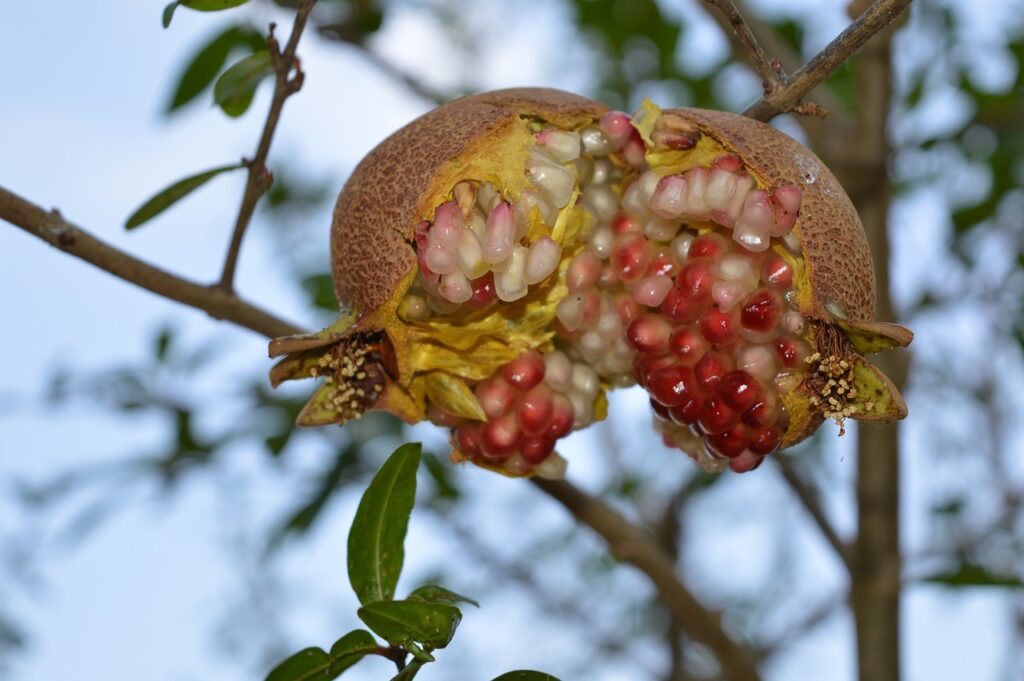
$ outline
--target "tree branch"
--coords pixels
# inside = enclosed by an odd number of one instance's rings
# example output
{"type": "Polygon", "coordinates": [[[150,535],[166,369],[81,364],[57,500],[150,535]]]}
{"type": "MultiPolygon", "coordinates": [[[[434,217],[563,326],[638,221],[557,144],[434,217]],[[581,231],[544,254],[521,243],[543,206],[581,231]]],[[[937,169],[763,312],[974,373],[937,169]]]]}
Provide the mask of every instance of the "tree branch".
{"type": "Polygon", "coordinates": [[[876,0],[858,19],[851,24],[820,52],[802,67],[779,83],[778,87],[767,93],[742,113],[747,116],[766,122],[778,114],[791,111],[810,90],[823,81],[866,42],[887,26],[908,7],[912,0],[876,0]]]}
{"type": "Polygon", "coordinates": [[[207,312],[212,317],[229,321],[270,337],[300,333],[301,329],[239,298],[233,293],[217,287],[209,287],[184,279],[129,255],[99,240],[66,220],[56,211],[48,211],[0,187],[0,218],[45,241],[56,248],[92,264],[120,278],[164,297],[207,312]]]}
{"type": "Polygon", "coordinates": [[[732,0],[704,0],[709,4],[715,6],[722,14],[733,30],[740,43],[748,53],[754,69],[762,78],[762,86],[765,94],[769,94],[777,88],[786,75],[778,58],[770,57],[761,45],[759,41],[732,0]]]}
{"type": "Polygon", "coordinates": [[[282,53],[274,34],[274,24],[271,24],[268,39],[268,48],[275,73],[275,85],[271,103],[254,157],[246,163],[248,170],[247,181],[226,256],[219,285],[225,292],[231,292],[238,258],[243,238],[259,199],[272,184],[272,175],[266,165],[271,143],[286,99],[301,88],[304,78],[296,52],[300,38],[316,0],[302,0],[298,7],[290,37],[282,53]]]}
{"type": "Polygon", "coordinates": [[[706,645],[716,656],[725,678],[735,681],[759,681],[761,677],[749,650],[739,645],[723,631],[719,614],[706,609],[679,579],[674,562],[661,550],[653,536],[643,528],[631,523],[600,499],[588,495],[566,481],[554,481],[535,478],[530,479],[536,487],[559,502],[580,522],[589,526],[607,542],[612,555],[621,561],[630,563],[645,573],[654,585],[670,614],[693,639],[706,645]]]}
{"type": "Polygon", "coordinates": [[[851,565],[850,548],[838,534],[826,515],[816,492],[796,469],[790,458],[786,456],[778,456],[773,458],[781,470],[782,476],[826,539],[835,551],[849,572],[851,565]]]}

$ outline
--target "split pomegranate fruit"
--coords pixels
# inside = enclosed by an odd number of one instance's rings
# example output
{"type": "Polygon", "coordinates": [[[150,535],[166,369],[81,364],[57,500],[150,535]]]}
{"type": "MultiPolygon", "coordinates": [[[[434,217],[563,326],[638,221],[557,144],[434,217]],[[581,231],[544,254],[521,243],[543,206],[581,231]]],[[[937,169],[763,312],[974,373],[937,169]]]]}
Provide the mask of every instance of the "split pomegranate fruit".
{"type": "Polygon", "coordinates": [[[910,343],[911,333],[900,326],[874,321],[874,275],[865,234],[853,206],[835,178],[813,153],[771,126],[734,114],[694,109],[660,110],[648,101],[632,116],[576,95],[548,89],[513,89],[470,96],[437,108],[390,136],[360,163],[337,199],[331,237],[333,276],[343,315],[320,333],[273,340],[271,356],[286,355],[271,372],[272,383],[315,376],[323,381],[299,417],[300,425],[343,423],[370,410],[386,410],[411,423],[426,419],[451,430],[452,457],[514,475],[562,476],[566,461],[555,452],[557,440],[606,416],[606,390],[638,384],[649,393],[655,427],[667,445],[684,451],[706,470],[751,471],[768,455],[810,435],[825,419],[893,420],[907,414],[899,391],[862,355],[910,343]]]}

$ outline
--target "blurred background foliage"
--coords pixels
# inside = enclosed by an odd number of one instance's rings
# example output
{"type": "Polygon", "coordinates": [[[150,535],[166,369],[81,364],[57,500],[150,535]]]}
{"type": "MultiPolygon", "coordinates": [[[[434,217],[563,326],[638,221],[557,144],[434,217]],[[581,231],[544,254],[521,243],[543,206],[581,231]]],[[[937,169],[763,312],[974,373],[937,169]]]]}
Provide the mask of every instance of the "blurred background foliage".
{"type": "MultiPolygon", "coordinates": [[[[1024,600],[1021,596],[1024,529],[1020,417],[1024,314],[1024,23],[1019,13],[996,35],[977,28],[967,4],[946,0],[919,0],[895,38],[888,170],[893,180],[891,231],[891,280],[899,321],[916,330],[907,394],[915,435],[901,440],[915,507],[903,509],[924,519],[924,533],[905,542],[904,588],[927,582],[949,589],[1003,589],[1016,614],[1015,644],[1006,650],[1006,680],[1024,676],[1024,600]]],[[[292,424],[306,397],[305,390],[270,391],[259,357],[228,386],[211,387],[202,376],[229,352],[215,337],[196,345],[170,327],[153,330],[149,359],[135,365],[55,370],[43,409],[86,400],[132,419],[157,418],[166,423],[167,440],[99,467],[55,472],[45,485],[16,484],[20,501],[33,515],[61,514],[68,540],[84,541],[104,520],[155,487],[172,499],[185,479],[216,479],[225,457],[259,455],[288,470],[296,448],[314,448],[321,464],[289,482],[288,508],[240,553],[238,593],[226,594],[217,637],[227,655],[245,653],[254,675],[297,644],[274,621],[289,604],[288,590],[275,577],[276,554],[303,549],[295,540],[310,532],[339,498],[360,492],[386,452],[410,433],[389,417],[371,416],[344,428],[297,431],[292,424]],[[203,416],[213,398],[229,414],[211,421],[203,416]]],[[[723,627],[766,662],[845,609],[848,578],[786,486],[798,482],[822,503],[843,536],[850,536],[855,499],[846,446],[826,427],[812,440],[778,457],[784,465],[760,471],[758,486],[739,488],[731,478],[704,476],[641,431],[635,399],[615,398],[624,414],[597,427],[599,439],[579,438],[572,467],[588,466],[590,484],[629,516],[647,522],[678,561],[694,592],[709,606],[724,609],[723,627]],[[721,562],[754,557],[764,568],[735,581],[723,576],[721,562]],[[803,567],[810,543],[826,573],[810,579],[803,567]],[[774,519],[761,512],[775,500],[785,503],[774,519]]],[[[636,680],[716,678],[715,658],[676,629],[653,593],[630,570],[620,569],[591,536],[550,509],[541,530],[516,536],[518,510],[547,504],[531,489],[464,473],[446,464],[442,438],[419,427],[414,435],[427,438],[429,482],[416,513],[428,513],[467,559],[437,562],[430,570],[451,587],[487,602],[500,602],[496,589],[525,596],[536,620],[572,632],[579,649],[548,670],[565,678],[587,678],[596,668],[618,659],[636,680]],[[488,502],[488,485],[501,487],[496,501],[488,502]],[[491,524],[473,522],[483,512],[491,524]]],[[[398,13],[445,26],[446,45],[407,45],[407,51],[448,49],[459,64],[484,62],[489,46],[473,17],[478,10],[490,21],[512,21],[514,15],[552,11],[569,62],[587,65],[576,77],[587,93],[629,111],[648,95],[660,103],[738,110],[758,96],[759,81],[741,58],[701,59],[712,50],[687,38],[716,20],[703,4],[626,0],[484,3],[467,0],[320,0],[311,20],[316,40],[363,52],[370,64],[423,99],[423,106],[493,85],[471,70],[455,68],[443,75],[415,70],[415,59],[393,60],[378,51],[376,37],[398,13]]],[[[276,178],[257,218],[286,257],[281,260],[318,321],[330,321],[337,307],[326,263],[325,227],[334,195],[345,178],[309,176],[279,147],[271,160],[276,178]]],[[[182,45],[181,72],[166,74],[168,118],[209,99],[214,82],[229,65],[266,46],[263,28],[242,7],[198,45],[182,45]]],[[[741,6],[786,67],[812,56],[830,36],[819,13],[752,1],[741,6]]],[[[0,571],[8,588],[33,583],[32,562],[43,558],[28,538],[31,528],[19,528],[5,537],[0,571]]],[[[828,106],[837,125],[857,107],[854,58],[811,97],[828,106]]],[[[13,661],[33,634],[0,599],[0,667],[13,661]]],[[[778,123],[788,132],[814,141],[816,125],[786,117],[778,123]]],[[[830,163],[836,147],[827,142],[817,148],[830,163]]],[[[448,678],[473,678],[472,669],[457,673],[449,665],[448,678]]]]}

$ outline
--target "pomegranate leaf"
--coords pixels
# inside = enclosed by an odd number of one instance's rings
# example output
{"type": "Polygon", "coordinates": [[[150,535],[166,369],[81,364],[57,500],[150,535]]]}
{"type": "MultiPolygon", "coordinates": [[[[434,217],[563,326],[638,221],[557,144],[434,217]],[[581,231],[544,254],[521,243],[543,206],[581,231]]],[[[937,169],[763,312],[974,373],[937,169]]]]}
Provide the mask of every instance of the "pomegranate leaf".
{"type": "Polygon", "coordinates": [[[402,669],[399,673],[392,677],[391,681],[411,681],[420,670],[425,663],[425,661],[414,659],[402,669]]]}
{"type": "Polygon", "coordinates": [[[437,585],[425,585],[416,589],[408,595],[408,599],[413,600],[420,600],[433,603],[446,603],[453,604],[462,602],[467,603],[479,608],[479,603],[475,600],[452,591],[437,585]]]}
{"type": "Polygon", "coordinates": [[[987,586],[1019,588],[1024,586],[1024,580],[1017,576],[996,574],[991,572],[983,566],[964,561],[954,569],[934,574],[924,578],[923,581],[953,587],[987,586]]]}
{"type": "Polygon", "coordinates": [[[249,0],[175,0],[164,7],[162,15],[162,24],[165,29],[169,27],[175,11],[179,5],[198,11],[209,12],[225,10],[245,4],[249,0]]]}
{"type": "Polygon", "coordinates": [[[555,677],[545,673],[531,670],[514,670],[501,675],[491,681],[560,681],[555,677]]]}
{"type": "Polygon", "coordinates": [[[226,70],[217,80],[214,86],[214,100],[229,117],[238,117],[244,114],[250,106],[256,89],[262,81],[273,73],[273,67],[269,50],[261,50],[237,62],[226,70]]]}
{"type": "Polygon", "coordinates": [[[266,38],[258,32],[246,26],[231,26],[214,36],[196,52],[178,78],[175,90],[166,108],[165,113],[172,113],[192,101],[213,84],[215,78],[223,68],[231,52],[239,48],[246,48],[250,53],[266,49],[266,38]]]}
{"type": "Polygon", "coordinates": [[[307,648],[289,657],[276,666],[266,677],[266,681],[304,681],[330,679],[335,678],[368,654],[378,649],[378,643],[368,631],[357,629],[346,634],[333,644],[330,654],[319,648],[313,647],[307,648]]]}
{"type": "Polygon", "coordinates": [[[419,659],[427,659],[429,652],[436,648],[444,648],[451,640],[462,618],[461,611],[455,606],[442,603],[431,603],[415,600],[404,600],[396,601],[387,600],[366,603],[358,611],[358,615],[368,627],[391,644],[403,647],[419,659]],[[416,644],[422,645],[426,652],[418,651],[416,644]]]}
{"type": "Polygon", "coordinates": [[[392,600],[404,558],[403,543],[414,502],[416,486],[416,474],[421,457],[421,446],[418,442],[401,446],[391,455],[371,481],[361,499],[351,526],[348,541],[348,571],[350,582],[361,603],[392,600]]]}
{"type": "Polygon", "coordinates": [[[128,217],[124,227],[129,230],[136,228],[158,215],[178,201],[216,176],[220,174],[241,168],[242,164],[232,164],[215,168],[184,178],[165,188],[153,196],[128,217]]]}

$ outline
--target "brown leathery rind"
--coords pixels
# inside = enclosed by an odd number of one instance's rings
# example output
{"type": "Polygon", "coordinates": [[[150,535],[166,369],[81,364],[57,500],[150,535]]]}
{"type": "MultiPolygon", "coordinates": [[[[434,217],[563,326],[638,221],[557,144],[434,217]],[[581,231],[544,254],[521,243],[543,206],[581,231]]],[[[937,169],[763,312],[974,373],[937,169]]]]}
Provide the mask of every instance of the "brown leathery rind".
{"type": "Polygon", "coordinates": [[[574,94],[546,88],[520,88],[495,91],[461,98],[424,114],[383,141],[360,162],[343,188],[334,210],[331,234],[331,256],[334,284],[339,301],[352,306],[359,312],[374,311],[395,295],[399,284],[416,265],[417,259],[412,247],[414,220],[420,206],[432,198],[423,195],[434,187],[433,180],[445,166],[477,146],[480,139],[517,117],[536,116],[553,123],[574,125],[584,118],[596,118],[608,109],[604,105],[574,94]]]}

